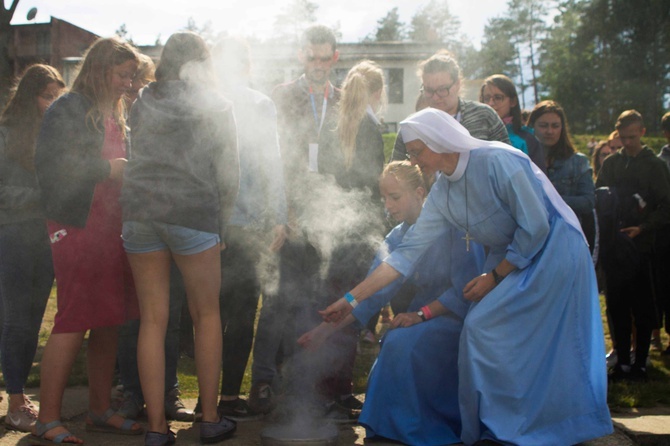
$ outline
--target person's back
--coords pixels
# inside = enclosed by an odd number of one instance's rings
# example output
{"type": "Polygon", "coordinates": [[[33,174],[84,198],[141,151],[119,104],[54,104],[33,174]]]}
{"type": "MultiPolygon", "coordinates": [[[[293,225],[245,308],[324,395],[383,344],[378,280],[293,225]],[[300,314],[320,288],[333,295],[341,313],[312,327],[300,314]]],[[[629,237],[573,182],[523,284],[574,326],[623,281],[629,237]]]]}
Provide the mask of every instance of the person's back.
{"type": "MultiPolygon", "coordinates": [[[[124,206],[124,219],[129,220],[156,220],[216,233],[219,226],[219,194],[217,185],[213,180],[221,151],[226,152],[224,158],[234,148],[235,128],[230,105],[211,91],[206,93],[189,87],[187,83],[177,80],[151,84],[141,92],[131,112],[132,146],[131,159],[127,167],[121,201],[124,206]]],[[[237,173],[232,171],[231,176],[236,177],[237,173]]]]}

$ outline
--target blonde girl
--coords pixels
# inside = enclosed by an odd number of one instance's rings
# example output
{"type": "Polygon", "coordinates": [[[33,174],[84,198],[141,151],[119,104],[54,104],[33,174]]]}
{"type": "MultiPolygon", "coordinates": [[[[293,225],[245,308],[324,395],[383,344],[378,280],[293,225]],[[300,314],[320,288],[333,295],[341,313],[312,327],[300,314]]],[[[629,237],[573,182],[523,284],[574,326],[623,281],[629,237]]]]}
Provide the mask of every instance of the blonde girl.
{"type": "Polygon", "coordinates": [[[58,292],[58,310],[42,361],[40,413],[34,431],[34,439],[43,443],[84,443],[62,426],[60,419],[63,393],[76,356],[88,330],[87,364],[89,388],[89,410],[85,429],[92,431],[136,435],[144,432],[137,423],[117,415],[111,408],[110,391],[116,358],[118,329],[133,307],[132,280],[121,242],[121,211],[119,200],[122,175],[126,161],[124,96],[129,89],[138,64],[138,55],[130,45],[113,38],[98,39],[88,50],[70,92],[58,99],[46,113],[37,143],[35,166],[47,220],[58,292]]]}
{"type": "Polygon", "coordinates": [[[340,186],[346,189],[356,188],[360,189],[367,188],[373,193],[373,197],[378,198],[377,180],[383,168],[384,160],[382,125],[378,116],[386,101],[383,70],[374,62],[367,60],[359,63],[352,68],[343,82],[336,123],[331,123],[331,131],[322,132],[319,157],[319,172],[333,175],[340,186]]]}

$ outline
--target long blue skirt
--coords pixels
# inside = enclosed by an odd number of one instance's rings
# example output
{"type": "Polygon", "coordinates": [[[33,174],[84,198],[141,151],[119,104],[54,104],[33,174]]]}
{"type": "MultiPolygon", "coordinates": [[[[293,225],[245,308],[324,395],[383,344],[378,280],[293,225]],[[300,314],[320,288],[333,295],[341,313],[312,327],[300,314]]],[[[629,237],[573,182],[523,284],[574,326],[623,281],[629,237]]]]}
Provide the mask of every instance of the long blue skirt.
{"type": "Polygon", "coordinates": [[[358,422],[367,429],[367,437],[380,436],[415,446],[434,446],[460,443],[460,419],[458,401],[458,377],[457,366],[459,338],[463,323],[457,316],[443,316],[406,328],[399,328],[386,333],[379,356],[370,373],[365,403],[358,422]]]}
{"type": "Polygon", "coordinates": [[[553,218],[550,234],[545,246],[530,266],[512,273],[477,304],[472,306],[465,320],[461,338],[459,363],[462,439],[466,445],[481,439],[491,439],[509,444],[528,445],[570,445],[612,433],[612,425],[607,403],[607,386],[603,331],[594,270],[587,247],[580,235],[560,218],[553,218]]]}

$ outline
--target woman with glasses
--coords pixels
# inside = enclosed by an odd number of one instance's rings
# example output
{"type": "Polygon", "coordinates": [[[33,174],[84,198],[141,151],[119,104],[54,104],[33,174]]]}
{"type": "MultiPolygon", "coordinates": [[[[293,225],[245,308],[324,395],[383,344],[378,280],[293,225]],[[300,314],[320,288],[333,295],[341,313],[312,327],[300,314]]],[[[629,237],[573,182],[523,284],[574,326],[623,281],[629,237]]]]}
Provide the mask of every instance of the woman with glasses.
{"type": "Polygon", "coordinates": [[[511,79],[504,75],[500,74],[496,74],[485,79],[480,91],[479,101],[492,107],[506,126],[511,145],[527,154],[534,163],[544,171],[546,171],[544,155],[541,145],[530,129],[523,124],[521,117],[521,109],[519,103],[518,95],[514,84],[511,79]]]}
{"type": "MultiPolygon", "coordinates": [[[[426,106],[444,111],[453,117],[476,138],[489,141],[500,141],[510,144],[506,128],[494,110],[488,106],[475,101],[470,101],[459,97],[462,85],[462,72],[457,62],[447,50],[441,50],[419,65],[418,74],[422,81],[421,93],[424,97],[426,106]]],[[[395,142],[392,160],[402,160],[407,159],[407,150],[399,133],[395,142]]],[[[433,172],[423,172],[428,174],[433,172]]]]}

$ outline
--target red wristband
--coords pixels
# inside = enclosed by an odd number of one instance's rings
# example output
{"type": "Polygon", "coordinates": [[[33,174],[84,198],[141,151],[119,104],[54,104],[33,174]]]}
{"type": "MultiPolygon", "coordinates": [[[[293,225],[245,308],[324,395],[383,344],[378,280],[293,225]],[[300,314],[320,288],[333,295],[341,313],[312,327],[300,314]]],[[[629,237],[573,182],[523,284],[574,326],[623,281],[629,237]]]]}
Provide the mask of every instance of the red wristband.
{"type": "Polygon", "coordinates": [[[429,320],[433,318],[432,312],[431,311],[428,305],[425,306],[420,309],[422,310],[426,318],[426,320],[429,320]]]}

